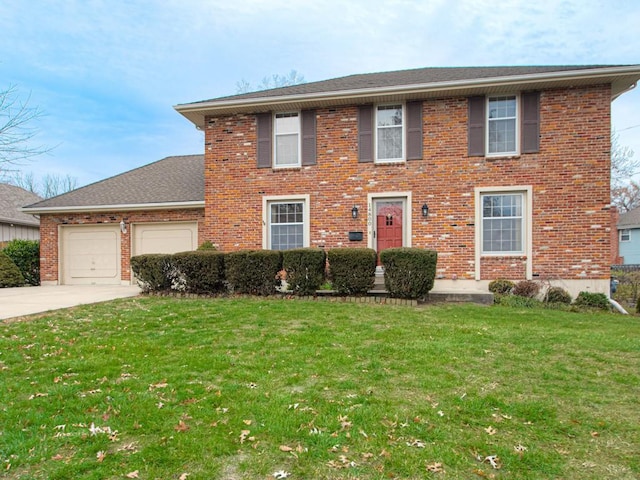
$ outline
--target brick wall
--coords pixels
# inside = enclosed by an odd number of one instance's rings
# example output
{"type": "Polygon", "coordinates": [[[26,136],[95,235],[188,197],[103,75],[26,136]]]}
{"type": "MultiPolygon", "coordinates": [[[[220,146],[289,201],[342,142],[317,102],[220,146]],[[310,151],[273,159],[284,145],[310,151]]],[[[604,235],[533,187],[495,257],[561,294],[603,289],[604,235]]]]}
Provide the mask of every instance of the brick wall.
{"type": "Polygon", "coordinates": [[[287,170],[256,169],[256,123],[254,115],[236,115],[208,118],[205,133],[205,215],[202,237],[220,245],[226,251],[247,248],[262,248],[262,196],[310,194],[310,245],[324,247],[367,246],[367,195],[395,191],[412,191],[412,246],[438,250],[439,256],[438,272],[441,278],[473,279],[475,270],[475,187],[518,186],[531,185],[533,194],[533,258],[511,257],[482,258],[481,276],[486,279],[501,276],[524,279],[526,262],[531,261],[533,274],[538,278],[595,279],[608,278],[610,255],[609,177],[610,165],[610,89],[608,85],[549,90],[540,93],[540,152],[511,158],[467,157],[467,99],[463,97],[426,100],[423,105],[424,159],[384,165],[357,162],[357,106],[345,106],[317,109],[317,165],[287,170]],[[348,242],[347,233],[354,230],[366,232],[363,242],[348,242]],[[423,202],[431,208],[428,222],[419,212],[423,202]],[[360,215],[354,221],[350,212],[353,205],[359,205],[360,215]]]}
{"type": "MultiPolygon", "coordinates": [[[[123,211],[96,213],[42,214],[40,220],[41,241],[40,248],[41,279],[42,283],[51,282],[57,282],[59,278],[58,268],[59,264],[59,241],[58,234],[60,225],[84,225],[119,224],[122,219],[128,224],[135,223],[152,223],[176,221],[198,221],[198,244],[202,243],[204,219],[204,212],[200,209],[181,209],[179,210],[156,210],[131,212],[123,211]]],[[[121,235],[121,280],[126,281],[131,279],[130,268],[131,246],[131,229],[127,228],[127,232],[121,235]]]]}

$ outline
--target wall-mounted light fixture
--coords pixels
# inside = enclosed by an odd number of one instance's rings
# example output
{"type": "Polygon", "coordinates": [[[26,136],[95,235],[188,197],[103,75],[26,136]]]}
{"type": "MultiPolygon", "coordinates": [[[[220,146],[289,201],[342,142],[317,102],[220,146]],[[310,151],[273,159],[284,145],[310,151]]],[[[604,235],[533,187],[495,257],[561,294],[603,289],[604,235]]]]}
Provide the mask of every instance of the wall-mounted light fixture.
{"type": "Polygon", "coordinates": [[[120,225],[120,227],[121,233],[126,234],[127,232],[127,227],[124,221],[124,219],[122,219],[119,225],[120,225]]]}
{"type": "Polygon", "coordinates": [[[353,219],[357,219],[358,215],[358,207],[354,205],[351,211],[352,217],[353,219]]]}
{"type": "Polygon", "coordinates": [[[429,212],[429,208],[427,204],[425,202],[421,208],[422,216],[424,217],[428,217],[429,212]]]}

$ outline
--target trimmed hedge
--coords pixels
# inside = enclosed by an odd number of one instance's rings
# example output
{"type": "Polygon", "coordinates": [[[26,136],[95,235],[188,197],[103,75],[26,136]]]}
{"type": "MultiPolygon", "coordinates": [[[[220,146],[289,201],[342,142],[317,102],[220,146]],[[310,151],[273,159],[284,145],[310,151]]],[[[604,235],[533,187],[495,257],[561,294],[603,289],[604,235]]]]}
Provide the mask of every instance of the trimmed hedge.
{"type": "Polygon", "coordinates": [[[283,251],[282,255],[283,259],[283,268],[286,272],[286,280],[289,288],[295,295],[313,295],[324,281],[326,262],[326,255],[324,250],[317,248],[302,248],[283,251]]]}
{"type": "Polygon", "coordinates": [[[509,280],[505,279],[497,279],[490,282],[488,288],[490,292],[496,295],[506,295],[510,294],[515,286],[515,283],[509,280]]]}
{"type": "Polygon", "coordinates": [[[433,288],[435,279],[437,258],[437,252],[430,250],[402,247],[404,248],[391,248],[383,250],[380,254],[380,260],[384,267],[385,288],[392,297],[411,299],[423,298],[433,288]]]}
{"type": "Polygon", "coordinates": [[[164,291],[171,289],[171,282],[168,276],[168,272],[171,266],[171,255],[167,254],[146,254],[132,257],[130,263],[132,272],[134,273],[140,284],[143,291],[164,291]]]}
{"type": "Polygon", "coordinates": [[[367,248],[337,248],[328,251],[329,272],[329,276],[332,282],[334,290],[341,295],[363,295],[373,288],[375,279],[376,257],[377,255],[375,250],[367,248]]]}
{"type": "Polygon", "coordinates": [[[8,256],[0,250],[0,288],[20,287],[25,285],[25,281],[19,269],[9,256],[8,256]]]}
{"type": "Polygon", "coordinates": [[[2,251],[9,257],[18,268],[27,284],[35,286],[40,285],[40,243],[36,240],[32,240],[14,239],[8,243],[2,251]]]}
{"type": "Polygon", "coordinates": [[[225,254],[225,260],[226,278],[232,291],[238,293],[267,296],[275,294],[280,283],[278,272],[282,269],[282,252],[269,250],[247,250],[243,251],[231,252],[225,254]]]}
{"type": "Polygon", "coordinates": [[[574,305],[580,307],[593,308],[607,311],[611,309],[611,305],[610,304],[607,296],[603,293],[594,293],[583,291],[578,294],[578,296],[574,302],[574,305]]]}
{"type": "Polygon", "coordinates": [[[211,249],[200,250],[183,252],[174,254],[170,260],[171,265],[170,274],[173,289],[194,293],[219,293],[225,290],[225,277],[224,254],[211,249]],[[181,284],[184,288],[179,288],[181,284]]]}

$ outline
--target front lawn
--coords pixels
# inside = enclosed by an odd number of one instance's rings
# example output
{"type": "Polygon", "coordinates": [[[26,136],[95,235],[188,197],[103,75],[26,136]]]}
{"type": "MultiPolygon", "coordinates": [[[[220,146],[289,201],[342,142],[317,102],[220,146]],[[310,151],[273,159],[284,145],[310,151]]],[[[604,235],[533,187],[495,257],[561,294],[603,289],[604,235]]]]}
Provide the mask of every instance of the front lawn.
{"type": "Polygon", "coordinates": [[[637,317],[465,305],[416,308],[385,305],[261,299],[182,299],[142,297],[71,309],[22,321],[0,323],[0,473],[9,479],[234,479],[311,478],[387,479],[394,478],[625,479],[640,478],[640,322],[637,317]]]}

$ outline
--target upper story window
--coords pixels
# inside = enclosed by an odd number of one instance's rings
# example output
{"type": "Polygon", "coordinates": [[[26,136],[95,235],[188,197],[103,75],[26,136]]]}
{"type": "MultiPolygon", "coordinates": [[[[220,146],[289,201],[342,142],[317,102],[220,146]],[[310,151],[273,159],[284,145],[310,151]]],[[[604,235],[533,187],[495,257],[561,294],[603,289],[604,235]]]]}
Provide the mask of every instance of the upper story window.
{"type": "Polygon", "coordinates": [[[493,155],[516,154],[518,150],[517,145],[517,138],[518,134],[517,123],[517,96],[503,96],[501,97],[488,97],[487,102],[487,155],[493,155]]]}
{"type": "Polygon", "coordinates": [[[540,152],[541,131],[540,126],[540,92],[523,92],[513,95],[494,96],[490,97],[480,96],[468,97],[468,156],[511,157],[523,154],[540,152]]]}
{"type": "Polygon", "coordinates": [[[399,161],[404,161],[404,136],[403,105],[382,105],[377,107],[376,112],[376,161],[380,162],[399,161]]]}
{"type": "Polygon", "coordinates": [[[618,232],[620,232],[620,242],[626,242],[630,241],[630,230],[628,229],[622,229],[618,232]]]}
{"type": "Polygon", "coordinates": [[[300,166],[300,123],[299,114],[297,113],[278,113],[275,115],[274,130],[274,167],[293,167],[300,166]]]}

